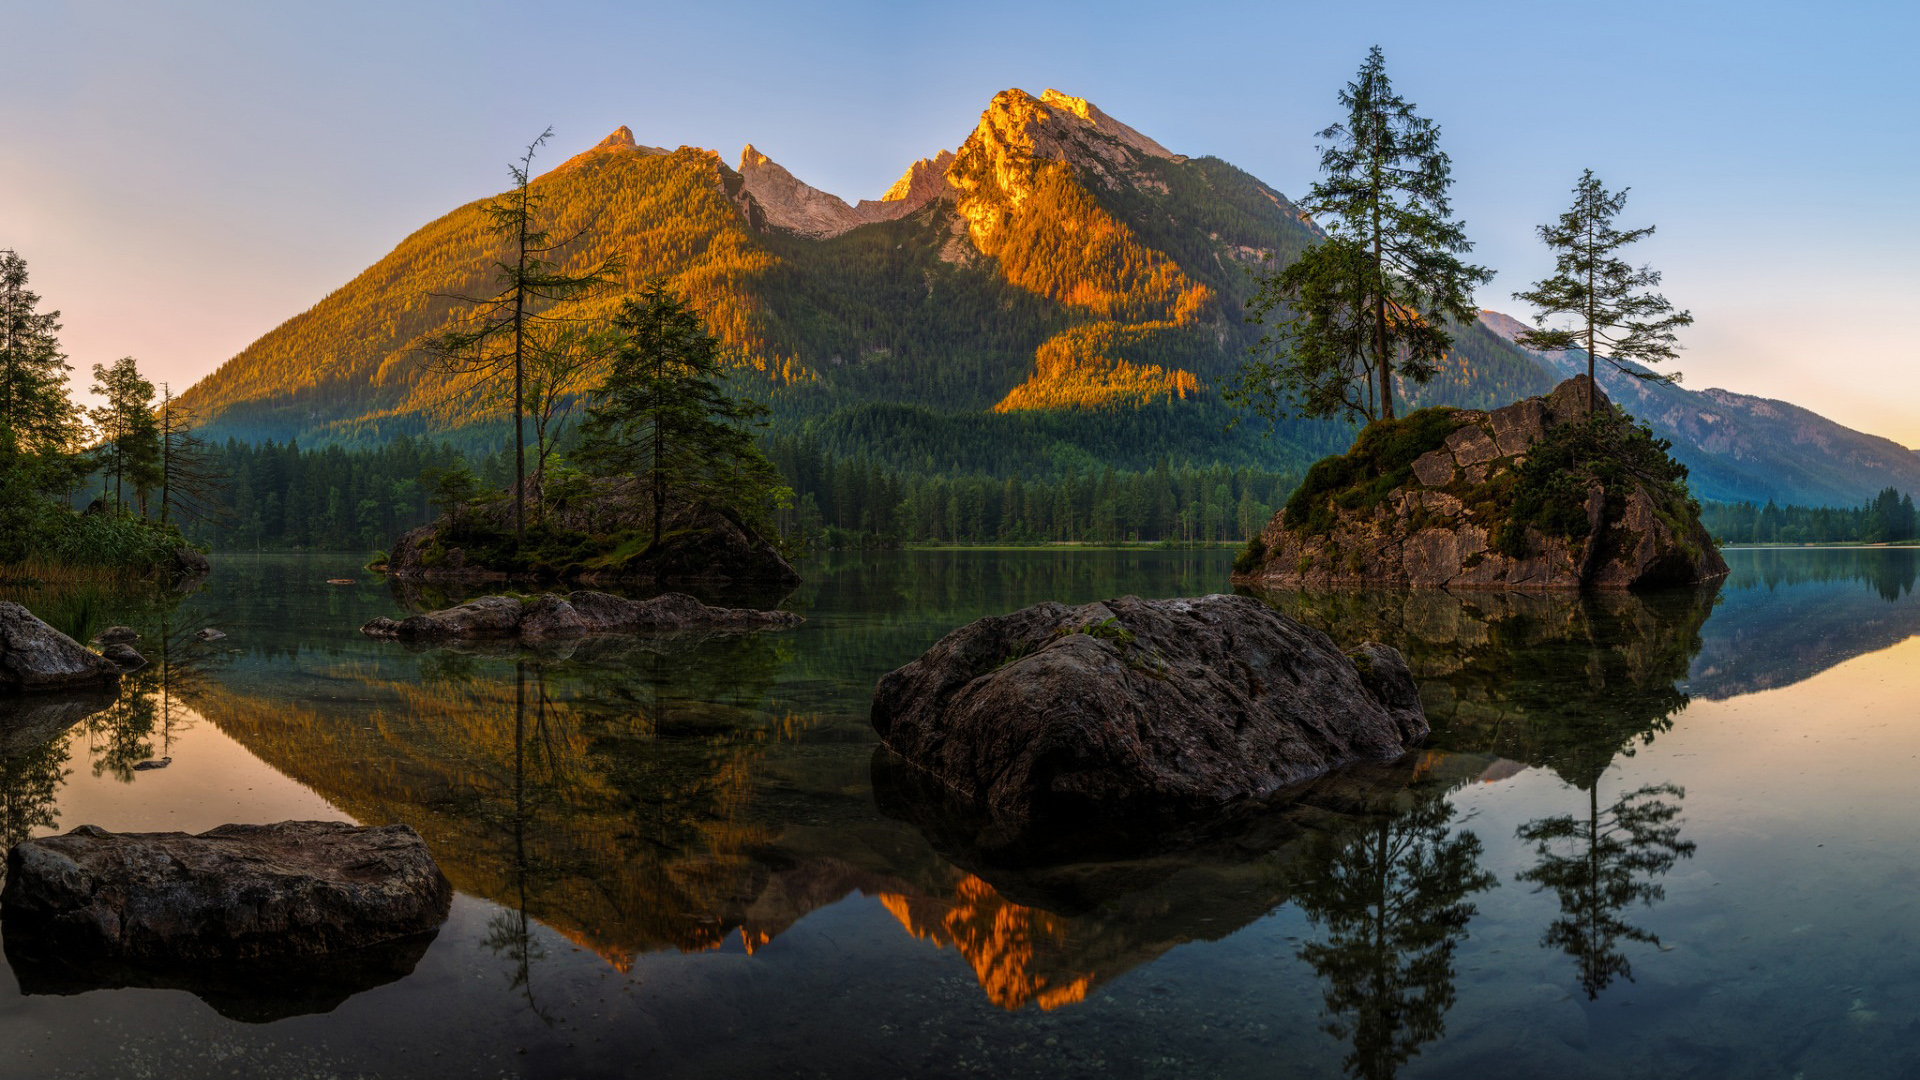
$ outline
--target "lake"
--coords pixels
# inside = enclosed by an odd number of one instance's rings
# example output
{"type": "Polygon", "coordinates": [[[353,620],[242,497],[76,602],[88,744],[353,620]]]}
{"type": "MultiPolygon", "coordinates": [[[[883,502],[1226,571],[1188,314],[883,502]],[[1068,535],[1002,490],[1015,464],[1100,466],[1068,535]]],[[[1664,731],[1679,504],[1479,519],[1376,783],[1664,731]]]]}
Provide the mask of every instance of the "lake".
{"type": "Polygon", "coordinates": [[[1221,592],[1232,553],[1084,549],[827,554],[802,567],[809,580],[789,597],[708,596],[789,606],[809,620],[790,632],[515,652],[500,648],[414,650],[356,632],[402,602],[346,556],[227,556],[194,593],[60,607],[76,630],[129,621],[152,664],[88,714],[0,717],[0,819],[7,843],[91,823],[113,830],[190,830],[295,817],[413,825],[459,891],[437,937],[345,963],[236,978],[99,971],[27,957],[11,940],[0,992],[0,1076],[1069,1077],[1858,1077],[1920,1074],[1920,837],[1920,723],[1920,552],[1910,549],[1728,551],[1734,574],[1717,590],[1632,597],[1372,592],[1266,597],[1342,642],[1383,640],[1407,654],[1435,728],[1426,745],[1400,761],[1351,767],[1292,794],[1230,831],[1128,860],[1011,869],[980,863],[957,831],[913,798],[865,722],[872,683],[966,621],[1040,601],[1221,592]]]}

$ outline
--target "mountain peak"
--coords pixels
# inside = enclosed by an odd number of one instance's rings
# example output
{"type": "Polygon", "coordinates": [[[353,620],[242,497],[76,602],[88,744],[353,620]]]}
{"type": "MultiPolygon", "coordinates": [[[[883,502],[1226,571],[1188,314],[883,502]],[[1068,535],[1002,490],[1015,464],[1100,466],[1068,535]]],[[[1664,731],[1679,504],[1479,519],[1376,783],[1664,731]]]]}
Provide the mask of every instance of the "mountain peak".
{"type": "Polygon", "coordinates": [[[842,199],[807,184],[748,143],[741,151],[738,169],[746,191],[761,208],[768,223],[803,236],[819,239],[835,236],[863,223],[862,217],[842,199]]]}
{"type": "Polygon", "coordinates": [[[549,176],[569,170],[601,157],[625,153],[637,153],[645,155],[664,155],[670,152],[664,148],[637,144],[631,129],[625,125],[621,125],[592,147],[571,157],[545,175],[549,176]]]}

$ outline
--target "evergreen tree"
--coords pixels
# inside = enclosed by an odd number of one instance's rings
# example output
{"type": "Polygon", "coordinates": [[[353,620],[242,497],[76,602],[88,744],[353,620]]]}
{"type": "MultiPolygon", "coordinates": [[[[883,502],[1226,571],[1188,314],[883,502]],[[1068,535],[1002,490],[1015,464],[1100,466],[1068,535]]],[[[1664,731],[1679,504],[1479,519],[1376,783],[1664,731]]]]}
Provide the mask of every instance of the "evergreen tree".
{"type": "Polygon", "coordinates": [[[1491,272],[1460,259],[1473,248],[1449,207],[1450,158],[1438,148],[1439,128],[1394,91],[1377,45],[1338,97],[1348,118],[1319,132],[1323,178],[1314,184],[1302,204],[1325,224],[1327,237],[1286,268],[1264,279],[1247,305],[1256,324],[1275,319],[1280,329],[1256,343],[1231,398],[1273,420],[1289,404],[1304,416],[1393,419],[1395,376],[1421,385],[1432,379],[1454,342],[1447,323],[1469,323],[1477,316],[1472,289],[1491,279],[1491,272]]]}
{"type": "Polygon", "coordinates": [[[38,312],[39,296],[28,289],[27,263],[13,250],[4,249],[0,251],[0,453],[65,451],[78,435],[79,415],[66,394],[68,366],[55,335],[60,328],[58,311],[38,312]]]}
{"type": "Polygon", "coordinates": [[[762,421],[766,408],[724,390],[721,344],[684,300],[657,279],[647,282],[637,297],[625,300],[613,325],[622,337],[605,384],[592,392],[577,456],[582,463],[603,474],[630,473],[641,480],[649,495],[654,519],[650,547],[662,542],[669,507],[700,505],[732,510],[765,525],[767,508],[790,494],[774,467],[756,445],[750,428],[762,421]]]}
{"type": "Polygon", "coordinates": [[[622,265],[617,253],[581,273],[562,273],[553,259],[562,250],[580,239],[581,231],[558,241],[536,223],[545,198],[532,188],[531,163],[537,151],[552,135],[551,127],[529,145],[519,162],[508,167],[515,183],[513,191],[481,208],[493,233],[508,240],[507,256],[495,261],[498,292],[486,297],[454,296],[471,307],[452,327],[428,338],[423,345],[437,368],[448,373],[479,375],[483,380],[510,378],[513,425],[515,539],[525,539],[524,413],[528,359],[541,335],[555,333],[566,323],[556,308],[607,284],[622,265]]]}
{"type": "Polygon", "coordinates": [[[1647,291],[1660,283],[1661,274],[1647,266],[1636,269],[1617,254],[1621,249],[1655,233],[1652,225],[1621,232],[1612,222],[1624,206],[1629,189],[1610,194],[1588,168],[1575,186],[1573,206],[1555,224],[1538,226],[1539,236],[1555,254],[1555,273],[1513,296],[1537,307],[1536,327],[1517,339],[1523,346],[1542,351],[1585,350],[1589,380],[1588,411],[1593,410],[1592,381],[1601,349],[1614,368],[1633,377],[1671,383],[1678,381],[1679,373],[1657,374],[1643,367],[1677,357],[1676,329],[1693,324],[1689,311],[1675,311],[1663,294],[1647,291]],[[1571,315],[1575,325],[1561,329],[1546,329],[1549,318],[1571,315]]]}
{"type": "Polygon", "coordinates": [[[101,397],[104,403],[90,411],[101,440],[98,451],[103,484],[111,477],[115,509],[125,509],[124,486],[131,481],[144,503],[144,493],[160,483],[160,452],[159,431],[152,408],[155,386],[139,374],[135,359],[129,355],[109,366],[95,363],[93,392],[101,397]]]}

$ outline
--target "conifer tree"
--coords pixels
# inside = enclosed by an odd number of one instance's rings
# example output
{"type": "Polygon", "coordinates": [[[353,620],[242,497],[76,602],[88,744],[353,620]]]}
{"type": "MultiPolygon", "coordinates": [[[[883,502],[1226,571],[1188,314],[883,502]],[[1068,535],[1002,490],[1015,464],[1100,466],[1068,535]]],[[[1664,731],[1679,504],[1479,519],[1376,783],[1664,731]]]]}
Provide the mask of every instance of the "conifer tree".
{"type": "Polygon", "coordinates": [[[782,500],[788,493],[778,473],[754,442],[750,427],[760,424],[767,410],[753,401],[732,396],[723,388],[722,345],[686,302],[656,279],[645,284],[638,296],[625,301],[613,324],[621,337],[606,383],[592,392],[576,458],[602,474],[629,473],[639,478],[648,492],[653,517],[650,549],[662,543],[669,506],[705,506],[734,510],[757,522],[765,505],[782,500]]]}
{"type": "Polygon", "coordinates": [[[78,413],[66,394],[68,365],[58,345],[59,312],[38,312],[40,298],[28,288],[27,263],[12,249],[0,249],[0,453],[64,450],[73,441],[79,424],[78,413]]]}
{"type": "Polygon", "coordinates": [[[505,256],[495,262],[498,291],[486,297],[454,296],[471,308],[448,329],[426,339],[424,349],[438,369],[452,374],[478,374],[484,379],[510,379],[514,435],[514,491],[516,539],[525,539],[524,415],[527,363],[534,338],[566,322],[556,309],[610,283],[623,264],[616,254],[579,273],[563,273],[554,260],[558,253],[580,239],[580,233],[557,241],[537,222],[545,197],[534,188],[530,169],[537,150],[553,135],[550,127],[526,147],[523,157],[509,168],[515,185],[511,192],[481,207],[491,231],[508,242],[505,256]]]}
{"type": "Polygon", "coordinates": [[[97,451],[104,482],[112,478],[115,509],[125,508],[124,486],[130,481],[142,494],[158,484],[160,455],[159,432],[151,406],[156,388],[138,372],[135,359],[129,355],[110,365],[94,364],[95,383],[90,390],[101,397],[104,403],[90,411],[101,440],[97,451]]]}
{"type": "Polygon", "coordinates": [[[1538,226],[1539,236],[1555,254],[1555,273],[1514,296],[1537,307],[1536,328],[1519,336],[1518,344],[1541,351],[1585,350],[1589,378],[1588,411],[1593,411],[1592,381],[1602,349],[1613,368],[1632,377],[1669,383],[1678,381],[1679,373],[1655,373],[1643,366],[1676,358],[1678,346],[1675,329],[1693,324],[1689,311],[1676,311],[1662,294],[1646,291],[1660,284],[1661,274],[1646,266],[1636,269],[1616,253],[1655,232],[1654,225],[1623,231],[1613,225],[1614,218],[1624,208],[1629,188],[1610,194],[1588,168],[1575,186],[1573,206],[1554,224],[1538,226]],[[1556,316],[1572,316],[1573,326],[1548,330],[1547,321],[1556,316]]]}
{"type": "Polygon", "coordinates": [[[1450,159],[1439,147],[1440,129],[1394,91],[1377,45],[1338,97],[1348,116],[1319,133],[1322,176],[1302,203],[1324,226],[1328,236],[1279,273],[1264,278],[1249,305],[1252,322],[1275,321],[1279,329],[1257,343],[1230,398],[1272,420],[1288,405],[1307,417],[1394,418],[1394,377],[1425,384],[1454,343],[1446,324],[1467,322],[1478,316],[1471,292],[1493,275],[1461,259],[1472,247],[1449,205],[1450,159]]]}

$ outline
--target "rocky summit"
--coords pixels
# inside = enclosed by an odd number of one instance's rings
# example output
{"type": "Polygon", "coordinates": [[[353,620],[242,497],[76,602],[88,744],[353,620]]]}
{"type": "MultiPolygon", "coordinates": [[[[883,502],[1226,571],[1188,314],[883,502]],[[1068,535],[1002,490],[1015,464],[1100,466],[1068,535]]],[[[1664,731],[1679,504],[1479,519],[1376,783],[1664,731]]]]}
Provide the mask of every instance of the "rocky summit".
{"type": "Polygon", "coordinates": [[[1705,583],[1729,572],[1684,485],[1686,470],[1666,455],[1666,446],[1620,411],[1599,391],[1590,415],[1587,378],[1582,376],[1562,382],[1552,393],[1488,411],[1436,408],[1368,426],[1349,452],[1316,463],[1294,495],[1235,563],[1234,583],[1264,587],[1390,586],[1539,589],[1628,589],[1705,583]]]}
{"type": "Polygon", "coordinates": [[[915,661],[883,677],[874,691],[870,721],[891,750],[940,783],[964,806],[988,811],[1003,828],[1080,828],[1091,822],[1205,814],[1310,778],[1349,761],[1395,758],[1429,731],[1415,686],[1398,652],[1368,643],[1347,655],[1326,636],[1247,597],[1215,595],[1162,601],[1127,597],[1074,607],[1052,602],[972,623],[949,634],[915,661]]]}

